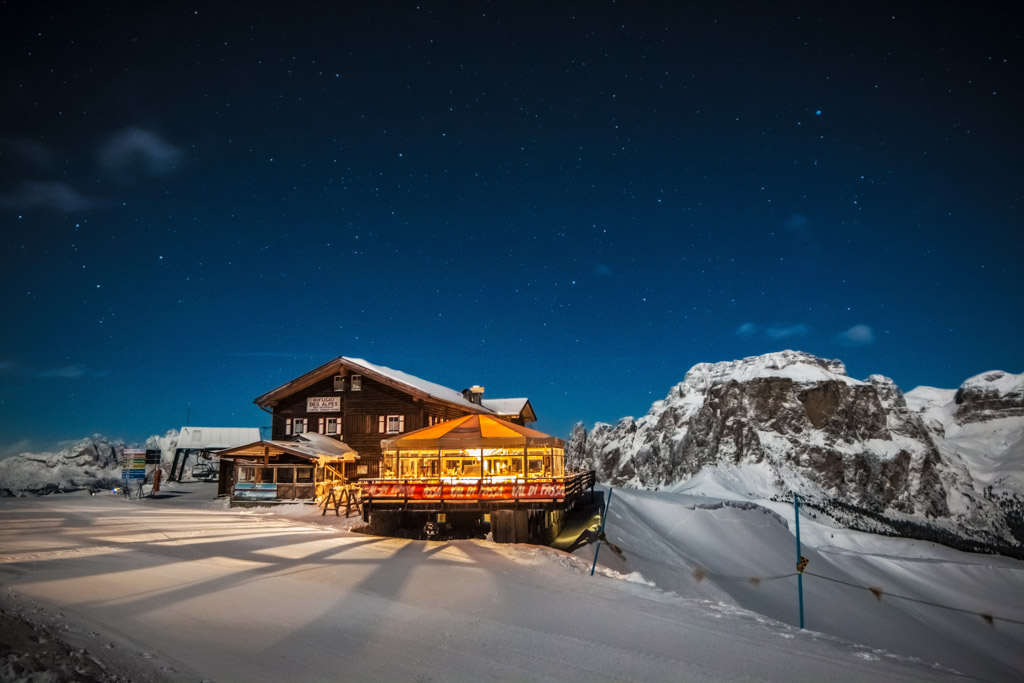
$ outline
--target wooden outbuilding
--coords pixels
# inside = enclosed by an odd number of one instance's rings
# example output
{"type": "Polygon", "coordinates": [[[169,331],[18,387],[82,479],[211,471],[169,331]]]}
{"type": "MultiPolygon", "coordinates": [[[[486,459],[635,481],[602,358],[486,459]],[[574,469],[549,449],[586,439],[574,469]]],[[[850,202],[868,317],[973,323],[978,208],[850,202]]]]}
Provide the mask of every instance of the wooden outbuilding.
{"type": "Polygon", "coordinates": [[[289,502],[322,500],[333,488],[350,484],[344,473],[347,466],[359,461],[359,455],[343,442],[315,433],[306,433],[284,440],[262,440],[220,452],[221,469],[218,494],[230,496],[233,502],[243,503],[250,502],[289,502]]]}

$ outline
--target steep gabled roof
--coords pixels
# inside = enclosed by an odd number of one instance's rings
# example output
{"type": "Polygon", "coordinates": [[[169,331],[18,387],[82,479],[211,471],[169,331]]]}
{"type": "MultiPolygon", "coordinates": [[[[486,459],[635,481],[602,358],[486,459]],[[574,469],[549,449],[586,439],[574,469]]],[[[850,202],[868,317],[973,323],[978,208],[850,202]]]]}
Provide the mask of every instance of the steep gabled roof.
{"type": "Polygon", "coordinates": [[[471,411],[490,413],[490,409],[467,400],[460,392],[406,373],[383,366],[376,365],[362,359],[350,358],[343,357],[342,360],[357,366],[363,369],[363,374],[393,386],[398,385],[409,388],[416,392],[450,403],[471,411]]]}
{"type": "MultiPolygon", "coordinates": [[[[510,415],[520,413],[518,409],[514,412],[505,412],[505,408],[514,408],[528,405],[528,399],[485,399],[480,406],[465,398],[460,392],[430,381],[358,358],[338,357],[254,399],[254,403],[264,408],[275,405],[279,400],[328,377],[335,375],[342,369],[370,378],[382,383],[399,389],[412,395],[437,399],[474,413],[510,415]],[[501,408],[495,409],[496,404],[501,404],[501,408]]],[[[530,414],[535,420],[531,407],[530,414]]]]}
{"type": "Polygon", "coordinates": [[[485,407],[495,414],[499,416],[512,418],[521,417],[528,422],[536,421],[536,416],[528,398],[506,398],[488,399],[484,398],[481,403],[485,407]]]}

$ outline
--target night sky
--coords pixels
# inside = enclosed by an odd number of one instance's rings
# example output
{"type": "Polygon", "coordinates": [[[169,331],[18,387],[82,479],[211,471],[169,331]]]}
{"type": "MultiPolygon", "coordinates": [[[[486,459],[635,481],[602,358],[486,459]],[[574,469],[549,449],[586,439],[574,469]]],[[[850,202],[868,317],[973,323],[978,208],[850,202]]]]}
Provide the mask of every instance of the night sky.
{"type": "Polygon", "coordinates": [[[542,430],[565,438],[573,425],[642,414],[694,365],[791,348],[845,361],[852,377],[885,374],[906,390],[922,384],[950,388],[985,370],[1024,371],[1024,304],[1022,35],[1015,2],[767,3],[754,2],[404,3],[276,3],[274,9],[203,3],[26,3],[0,2],[0,67],[3,77],[0,141],[0,223],[3,227],[0,357],[0,448],[8,452],[98,433],[134,441],[183,425],[254,426],[270,424],[252,398],[339,355],[359,357],[458,389],[480,383],[491,397],[530,396],[542,430]]]}

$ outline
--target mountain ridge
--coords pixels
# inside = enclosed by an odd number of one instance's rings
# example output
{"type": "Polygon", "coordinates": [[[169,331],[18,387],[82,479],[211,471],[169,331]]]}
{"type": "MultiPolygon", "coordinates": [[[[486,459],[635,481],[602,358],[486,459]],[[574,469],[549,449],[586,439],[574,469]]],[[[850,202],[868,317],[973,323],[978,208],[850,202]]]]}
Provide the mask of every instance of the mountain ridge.
{"type": "Polygon", "coordinates": [[[908,398],[890,378],[875,374],[862,381],[848,376],[843,362],[790,350],[732,361],[696,364],[645,416],[621,418],[615,425],[597,423],[589,432],[578,423],[566,448],[571,466],[596,468],[600,480],[614,485],[733,495],[750,499],[781,499],[796,493],[846,527],[921,538],[1016,556],[1024,555],[1021,505],[1024,480],[1024,410],[1021,399],[1024,376],[996,370],[967,379],[958,390],[915,389],[908,398]]]}

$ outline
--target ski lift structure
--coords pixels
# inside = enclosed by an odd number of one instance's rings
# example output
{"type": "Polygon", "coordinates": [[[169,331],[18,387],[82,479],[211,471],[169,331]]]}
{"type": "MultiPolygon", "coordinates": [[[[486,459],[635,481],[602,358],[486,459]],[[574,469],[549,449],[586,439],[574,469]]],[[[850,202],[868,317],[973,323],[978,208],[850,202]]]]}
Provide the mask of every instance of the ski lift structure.
{"type": "Polygon", "coordinates": [[[183,426],[179,432],[174,457],[167,481],[180,481],[184,480],[187,467],[192,479],[213,481],[218,479],[220,467],[218,453],[224,450],[246,444],[260,439],[260,431],[258,427],[219,427],[183,426]]]}

